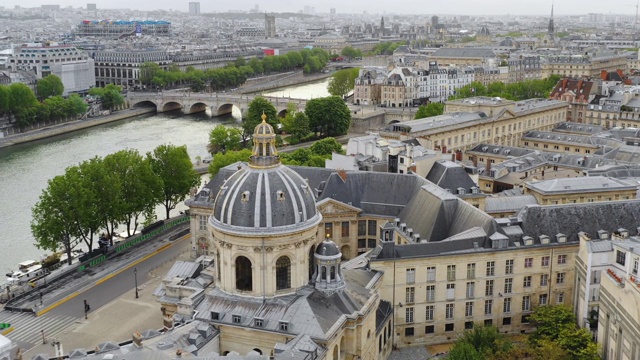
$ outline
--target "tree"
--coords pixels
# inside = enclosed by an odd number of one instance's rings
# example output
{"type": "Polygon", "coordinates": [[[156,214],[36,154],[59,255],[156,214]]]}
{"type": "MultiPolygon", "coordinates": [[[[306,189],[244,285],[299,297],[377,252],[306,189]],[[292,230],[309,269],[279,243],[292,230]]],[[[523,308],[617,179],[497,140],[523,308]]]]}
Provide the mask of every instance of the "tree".
{"type": "Polygon", "coordinates": [[[475,324],[473,329],[464,332],[454,344],[449,354],[448,359],[454,360],[473,359],[483,360],[493,359],[501,354],[508,353],[512,347],[512,343],[501,334],[498,329],[492,326],[485,326],[481,324],[475,324]]]}
{"type": "Polygon", "coordinates": [[[72,260],[71,251],[79,243],[78,236],[81,231],[78,226],[79,209],[78,205],[82,200],[83,193],[80,184],[79,168],[75,167],[67,168],[65,175],[59,175],[48,181],[48,186],[42,193],[38,201],[32,210],[31,230],[36,242],[36,246],[41,249],[55,252],[61,249],[66,253],[70,265],[72,260]]]}
{"type": "Polygon", "coordinates": [[[592,342],[590,332],[585,329],[578,328],[576,324],[576,318],[571,308],[565,305],[549,305],[539,307],[530,317],[532,324],[536,326],[536,330],[530,335],[529,340],[532,347],[536,348],[547,342],[553,342],[569,354],[569,359],[576,360],[593,360],[598,359],[597,350],[597,345],[592,342]]]}
{"type": "Polygon", "coordinates": [[[415,119],[420,119],[444,114],[444,104],[440,103],[430,103],[427,105],[421,105],[415,115],[415,119]]]}
{"type": "Polygon", "coordinates": [[[24,114],[25,111],[29,111],[29,109],[36,107],[38,103],[38,101],[33,92],[26,84],[20,83],[14,83],[9,86],[11,97],[9,103],[9,111],[14,115],[24,114]]]}
{"type": "Polygon", "coordinates": [[[118,106],[122,105],[124,103],[124,99],[121,93],[121,87],[113,84],[109,84],[102,88],[93,88],[89,90],[89,94],[98,97],[102,102],[102,107],[111,110],[118,106]]]}
{"type": "Polygon", "coordinates": [[[139,74],[139,79],[142,84],[148,85],[152,85],[152,79],[162,70],[158,63],[152,62],[145,62],[140,65],[139,74]]]}
{"type": "Polygon", "coordinates": [[[312,145],[311,145],[309,149],[313,154],[323,156],[327,155],[331,157],[332,153],[344,154],[344,150],[342,149],[342,145],[332,137],[328,137],[317,141],[312,145]]]}
{"type": "Polygon", "coordinates": [[[166,218],[170,218],[170,210],[174,209],[178,203],[184,200],[191,190],[200,183],[200,176],[194,171],[192,162],[188,154],[186,146],[160,145],[153,152],[147,153],[147,157],[155,174],[159,176],[162,181],[163,189],[162,202],[166,211],[166,218]]]}
{"type": "Polygon", "coordinates": [[[0,85],[0,115],[9,112],[10,108],[11,96],[11,92],[9,87],[5,85],[0,85]]]}
{"type": "Polygon", "coordinates": [[[119,221],[125,223],[127,227],[127,232],[130,237],[135,232],[139,224],[139,220],[142,215],[152,212],[156,204],[162,200],[162,181],[158,175],[152,170],[149,159],[145,158],[139,154],[137,150],[127,149],[105,156],[103,163],[107,172],[113,175],[115,186],[120,192],[112,194],[112,202],[114,202],[119,221]]]}
{"type": "Polygon", "coordinates": [[[350,46],[348,46],[344,48],[343,49],[341,53],[344,57],[346,57],[352,59],[359,57],[362,57],[362,51],[358,49],[356,49],[350,46]]]}
{"type": "Polygon", "coordinates": [[[336,96],[345,97],[350,92],[354,89],[355,84],[355,80],[358,76],[359,70],[358,68],[354,68],[350,69],[344,69],[340,70],[333,74],[329,81],[327,88],[329,93],[336,96]]]}
{"type": "Polygon", "coordinates": [[[223,154],[230,150],[240,150],[242,146],[241,142],[242,138],[242,132],[239,128],[228,127],[224,125],[218,125],[213,129],[212,129],[209,135],[209,142],[207,146],[208,151],[213,155],[221,152],[223,154]]]}
{"type": "Polygon", "coordinates": [[[37,81],[36,87],[38,98],[41,100],[43,100],[53,96],[61,96],[64,91],[64,86],[60,78],[53,74],[51,74],[37,81]]]}
{"type": "Polygon", "coordinates": [[[239,161],[246,162],[252,154],[252,151],[248,149],[244,149],[239,151],[229,151],[225,154],[219,153],[215,155],[212,161],[209,166],[208,170],[212,178],[218,173],[220,169],[239,161]]]}
{"type": "Polygon", "coordinates": [[[277,117],[277,113],[275,108],[271,102],[263,97],[257,95],[250,103],[248,108],[247,117],[243,119],[242,124],[243,133],[242,134],[242,139],[246,144],[246,140],[251,137],[257,125],[262,121],[261,119],[263,112],[267,117],[266,121],[276,129],[278,122],[277,117]]]}
{"type": "Polygon", "coordinates": [[[329,97],[314,99],[308,101],[305,109],[305,113],[309,120],[309,125],[312,131],[319,132],[328,136],[334,136],[346,134],[349,129],[351,122],[351,114],[345,102],[339,96],[331,96],[329,97]]]}

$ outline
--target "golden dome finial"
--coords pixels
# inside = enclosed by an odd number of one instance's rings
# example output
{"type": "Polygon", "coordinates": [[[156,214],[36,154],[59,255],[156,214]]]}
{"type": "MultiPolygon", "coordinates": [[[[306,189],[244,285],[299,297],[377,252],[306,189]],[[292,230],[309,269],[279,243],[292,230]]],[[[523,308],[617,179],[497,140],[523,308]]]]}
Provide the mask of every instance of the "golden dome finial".
{"type": "Polygon", "coordinates": [[[266,115],[264,112],[264,110],[261,117],[262,121],[262,123],[266,123],[267,116],[266,115]]]}

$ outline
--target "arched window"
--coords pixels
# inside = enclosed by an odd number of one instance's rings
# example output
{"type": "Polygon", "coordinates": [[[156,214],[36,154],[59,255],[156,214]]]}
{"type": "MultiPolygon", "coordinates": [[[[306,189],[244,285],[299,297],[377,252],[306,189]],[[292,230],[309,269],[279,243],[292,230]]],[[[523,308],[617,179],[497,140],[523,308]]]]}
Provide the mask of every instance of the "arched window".
{"type": "Polygon", "coordinates": [[[309,280],[311,281],[315,281],[314,275],[315,273],[315,259],[314,254],[315,250],[315,246],[312,245],[310,248],[308,258],[309,264],[309,280]]]}
{"type": "Polygon", "coordinates": [[[244,291],[252,291],[252,266],[251,261],[247,258],[243,256],[239,256],[235,261],[236,288],[237,290],[244,291]]]}
{"type": "Polygon", "coordinates": [[[336,279],[335,266],[331,266],[330,269],[330,280],[334,280],[336,279]]]}
{"type": "Polygon", "coordinates": [[[323,266],[321,268],[321,278],[322,280],[326,280],[327,279],[326,268],[327,267],[323,266]]]}
{"type": "Polygon", "coordinates": [[[217,278],[219,282],[221,278],[220,270],[221,272],[220,259],[220,252],[218,251],[216,255],[216,260],[217,278]]]}
{"type": "Polygon", "coordinates": [[[282,290],[291,288],[291,263],[290,259],[286,256],[281,256],[276,262],[276,290],[282,290]]]}

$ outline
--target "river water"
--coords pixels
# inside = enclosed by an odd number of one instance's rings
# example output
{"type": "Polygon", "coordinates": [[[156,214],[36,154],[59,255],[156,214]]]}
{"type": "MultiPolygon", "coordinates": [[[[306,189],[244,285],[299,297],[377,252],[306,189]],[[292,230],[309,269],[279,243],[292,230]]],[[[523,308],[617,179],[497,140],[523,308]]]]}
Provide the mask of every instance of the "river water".
{"type": "MultiPolygon", "coordinates": [[[[0,149],[0,284],[4,282],[4,273],[17,268],[17,263],[26,260],[40,260],[45,253],[34,246],[35,241],[30,231],[31,209],[36,204],[41,193],[47,186],[47,181],[55,176],[63,174],[66,168],[97,156],[103,157],[123,149],[136,149],[143,155],[162,144],[186,145],[191,159],[207,156],[206,146],[209,132],[219,124],[238,127],[239,117],[239,110],[235,108],[232,116],[211,118],[209,114],[202,113],[186,116],[179,113],[169,113],[141,116],[50,138],[38,141],[0,149]]],[[[276,91],[265,93],[267,95],[306,99],[327,96],[326,87],[328,79],[317,82],[284,88],[276,91]]],[[[159,206],[157,213],[159,219],[164,219],[164,208],[159,206]]],[[[176,215],[183,206],[172,212],[172,216],[176,215]]]]}

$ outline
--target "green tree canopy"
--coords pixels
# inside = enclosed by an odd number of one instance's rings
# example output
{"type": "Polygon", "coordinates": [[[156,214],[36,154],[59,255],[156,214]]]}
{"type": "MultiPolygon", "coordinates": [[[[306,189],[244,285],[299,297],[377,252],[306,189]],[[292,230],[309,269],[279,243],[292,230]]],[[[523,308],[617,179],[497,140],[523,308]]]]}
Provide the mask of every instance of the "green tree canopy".
{"type": "Polygon", "coordinates": [[[247,117],[243,119],[242,124],[243,133],[242,136],[243,140],[250,138],[254,131],[256,126],[262,121],[261,118],[263,112],[267,117],[266,121],[276,129],[278,122],[276,109],[270,101],[261,96],[257,96],[250,102],[247,113],[247,117]]]}
{"type": "Polygon", "coordinates": [[[343,97],[347,96],[354,88],[355,84],[355,80],[358,76],[359,72],[359,68],[353,68],[349,69],[343,69],[338,71],[333,74],[329,81],[327,88],[329,93],[332,95],[343,97]]]}
{"type": "Polygon", "coordinates": [[[444,104],[440,103],[430,103],[427,105],[421,105],[415,115],[415,119],[419,119],[429,117],[440,115],[444,114],[444,104]]]}
{"type": "Polygon", "coordinates": [[[140,65],[139,74],[139,79],[142,84],[148,85],[152,85],[152,79],[162,70],[158,63],[152,62],[145,62],[140,65]]]}
{"type": "Polygon", "coordinates": [[[0,85],[0,114],[3,114],[10,111],[11,95],[11,91],[9,87],[5,85],[0,85]]]}
{"type": "Polygon", "coordinates": [[[111,110],[124,103],[124,98],[121,93],[121,87],[113,84],[108,84],[103,88],[93,88],[89,90],[89,94],[98,97],[102,102],[102,107],[111,110]]]}
{"type": "Polygon", "coordinates": [[[312,131],[318,132],[330,136],[334,136],[346,134],[351,124],[351,114],[345,102],[339,96],[331,96],[329,97],[313,99],[308,101],[305,109],[305,113],[309,120],[309,125],[312,131]]]}
{"type": "Polygon", "coordinates": [[[326,155],[330,156],[334,153],[343,154],[345,153],[341,145],[335,138],[329,137],[317,141],[312,144],[309,149],[313,154],[318,155],[324,156],[326,155]]]}
{"type": "Polygon", "coordinates": [[[248,161],[250,156],[252,155],[252,151],[248,149],[244,149],[237,151],[229,151],[225,154],[219,153],[215,155],[212,161],[209,166],[208,170],[212,177],[216,175],[223,167],[230,165],[239,161],[244,162],[248,161]]]}
{"type": "Polygon", "coordinates": [[[241,142],[242,138],[242,130],[237,128],[229,127],[222,125],[218,125],[213,129],[212,129],[209,135],[209,142],[207,146],[208,151],[212,154],[225,153],[230,150],[240,150],[242,146],[241,142]]]}
{"type": "Polygon", "coordinates": [[[359,57],[362,57],[362,52],[360,49],[356,49],[350,46],[346,46],[341,52],[341,54],[345,57],[352,59],[359,57]]]}
{"type": "Polygon", "coordinates": [[[53,74],[51,74],[37,81],[37,85],[36,86],[38,98],[41,100],[43,100],[53,96],[61,96],[64,91],[64,86],[60,78],[53,74]]]}
{"type": "Polygon", "coordinates": [[[485,326],[479,323],[474,325],[474,329],[464,332],[454,344],[449,354],[448,359],[455,360],[476,359],[480,360],[489,359],[493,359],[501,354],[508,353],[512,347],[512,343],[501,334],[498,329],[492,326],[485,326]]]}
{"type": "Polygon", "coordinates": [[[155,148],[153,152],[147,153],[147,157],[155,174],[159,176],[162,181],[163,189],[162,202],[166,211],[166,218],[170,218],[170,210],[174,209],[178,203],[184,200],[191,190],[200,184],[200,177],[195,171],[187,150],[186,146],[176,146],[170,145],[161,145],[155,148]]]}

